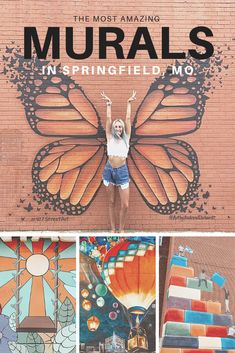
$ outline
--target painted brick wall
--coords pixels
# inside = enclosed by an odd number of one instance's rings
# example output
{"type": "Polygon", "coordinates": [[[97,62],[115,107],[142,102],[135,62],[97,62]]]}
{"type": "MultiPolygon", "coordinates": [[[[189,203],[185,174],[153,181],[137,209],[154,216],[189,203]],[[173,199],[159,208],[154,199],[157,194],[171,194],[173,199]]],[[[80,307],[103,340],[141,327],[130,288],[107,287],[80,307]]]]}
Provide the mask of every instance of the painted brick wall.
{"type": "MultiPolygon", "coordinates": [[[[191,144],[198,154],[201,176],[201,191],[196,206],[186,213],[179,214],[183,219],[172,219],[172,217],[159,215],[148,208],[132,182],[129,214],[126,227],[133,230],[204,230],[208,231],[221,230],[231,231],[235,229],[234,176],[234,121],[233,112],[235,107],[234,80],[234,67],[232,55],[234,55],[234,25],[235,5],[233,1],[149,1],[131,1],[118,3],[114,0],[104,1],[4,1],[0,0],[1,12],[2,12],[0,30],[2,50],[13,41],[18,45],[23,46],[23,26],[36,26],[43,37],[48,26],[74,26],[78,37],[74,42],[78,44],[86,23],[74,23],[73,15],[159,15],[160,23],[143,23],[138,25],[148,26],[153,37],[159,57],[161,56],[161,27],[170,26],[172,50],[187,50],[190,44],[188,34],[193,27],[203,25],[210,27],[214,33],[213,43],[220,46],[223,51],[225,65],[229,65],[228,70],[224,71],[222,88],[217,81],[214,91],[207,103],[201,128],[193,134],[184,136],[183,140],[191,144]],[[209,190],[209,198],[201,197],[209,190]],[[185,219],[185,215],[194,217],[197,219],[185,219]],[[203,212],[197,210],[202,204],[203,212]]],[[[0,213],[0,228],[4,230],[17,229],[86,229],[95,230],[108,229],[108,207],[103,185],[89,209],[81,216],[61,216],[60,211],[45,210],[42,205],[36,206],[32,199],[32,190],[31,169],[34,158],[39,149],[56,139],[36,135],[28,125],[23,107],[14,88],[6,80],[6,76],[0,75],[0,104],[1,108],[0,143],[0,186],[1,190],[0,213]],[[31,203],[33,210],[29,211],[25,209],[31,203]]],[[[100,91],[104,90],[113,99],[113,117],[122,117],[125,113],[127,97],[133,89],[137,90],[137,100],[133,106],[133,116],[154,78],[153,76],[83,76],[75,75],[75,79],[83,88],[100,113],[103,123],[105,119],[105,107],[100,98],[100,91]]],[[[107,26],[120,26],[125,30],[126,36],[124,47],[125,54],[130,45],[132,37],[138,24],[117,23],[89,23],[92,27],[107,26]]],[[[82,63],[87,65],[96,64],[105,65],[119,64],[111,50],[109,54],[109,60],[97,60],[97,35],[94,40],[95,46],[94,55],[82,63]]],[[[73,65],[78,64],[66,56],[64,49],[64,34],[62,29],[62,38],[61,61],[62,65],[73,65]]],[[[153,65],[147,54],[142,52],[135,62],[139,65],[153,65]]],[[[157,63],[163,71],[173,61],[158,59],[157,63]]],[[[131,64],[129,60],[121,60],[123,65],[131,64]]]]}

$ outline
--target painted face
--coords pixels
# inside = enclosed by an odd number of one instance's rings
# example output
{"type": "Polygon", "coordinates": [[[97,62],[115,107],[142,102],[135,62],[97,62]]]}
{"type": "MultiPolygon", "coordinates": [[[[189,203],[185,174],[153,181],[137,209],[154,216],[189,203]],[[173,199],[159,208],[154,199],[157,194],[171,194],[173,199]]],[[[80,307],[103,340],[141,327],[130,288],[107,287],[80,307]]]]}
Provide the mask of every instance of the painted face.
{"type": "Polygon", "coordinates": [[[123,129],[122,124],[120,122],[116,122],[114,126],[114,129],[117,135],[120,136],[121,136],[123,129]]]}

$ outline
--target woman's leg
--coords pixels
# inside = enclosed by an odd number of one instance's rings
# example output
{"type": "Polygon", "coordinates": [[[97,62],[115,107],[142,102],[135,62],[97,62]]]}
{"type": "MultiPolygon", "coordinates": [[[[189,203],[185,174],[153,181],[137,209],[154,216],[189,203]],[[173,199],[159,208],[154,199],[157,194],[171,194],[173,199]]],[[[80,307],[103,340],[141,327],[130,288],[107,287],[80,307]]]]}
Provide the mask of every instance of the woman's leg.
{"type": "Polygon", "coordinates": [[[225,299],[225,309],[226,313],[230,313],[229,302],[229,300],[227,299],[225,299]]]}
{"type": "Polygon", "coordinates": [[[120,188],[122,187],[119,187],[119,191],[121,203],[120,215],[119,222],[119,232],[124,232],[124,228],[126,216],[129,205],[129,185],[127,188],[123,189],[120,188]]]}
{"type": "Polygon", "coordinates": [[[108,200],[109,206],[108,204],[109,210],[109,217],[111,229],[111,232],[115,232],[116,228],[115,230],[115,186],[110,183],[106,188],[108,196],[108,200]]]}

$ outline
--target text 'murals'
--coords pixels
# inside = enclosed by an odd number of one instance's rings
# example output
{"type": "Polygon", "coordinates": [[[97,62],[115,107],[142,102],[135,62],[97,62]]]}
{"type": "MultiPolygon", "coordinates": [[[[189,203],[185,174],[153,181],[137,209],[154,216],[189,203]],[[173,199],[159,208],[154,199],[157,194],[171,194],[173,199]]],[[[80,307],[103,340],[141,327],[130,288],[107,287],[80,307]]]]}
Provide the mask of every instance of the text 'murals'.
{"type": "MultiPolygon", "coordinates": [[[[127,55],[125,57],[122,45],[125,37],[124,31],[118,27],[101,27],[98,29],[99,41],[98,47],[99,59],[106,59],[107,57],[108,48],[113,48],[115,51],[117,59],[135,59],[136,55],[139,51],[146,51],[148,54],[150,59],[159,59],[152,39],[149,31],[147,27],[137,27],[136,31],[134,35],[127,55]],[[108,39],[111,35],[115,39],[108,39]]],[[[199,51],[196,49],[188,49],[188,53],[182,51],[180,52],[170,52],[170,32],[169,27],[162,27],[161,36],[162,41],[161,58],[164,59],[184,59],[188,54],[195,59],[207,59],[213,55],[214,49],[213,44],[204,39],[199,38],[199,35],[203,34],[207,37],[213,37],[213,32],[207,27],[203,26],[199,26],[192,29],[189,34],[190,41],[197,46],[203,47],[204,48],[203,52],[199,51]]],[[[46,59],[50,45],[53,59],[60,59],[60,27],[48,27],[45,39],[43,45],[40,42],[36,27],[24,27],[24,55],[25,59],[32,59],[32,44],[33,44],[36,54],[39,59],[46,59]]],[[[85,32],[85,46],[83,51],[81,52],[76,48],[74,48],[74,36],[75,36],[73,27],[66,27],[65,29],[66,53],[70,58],[78,60],[83,60],[88,58],[92,55],[94,47],[93,42],[94,31],[93,27],[86,27],[85,32]]]]}

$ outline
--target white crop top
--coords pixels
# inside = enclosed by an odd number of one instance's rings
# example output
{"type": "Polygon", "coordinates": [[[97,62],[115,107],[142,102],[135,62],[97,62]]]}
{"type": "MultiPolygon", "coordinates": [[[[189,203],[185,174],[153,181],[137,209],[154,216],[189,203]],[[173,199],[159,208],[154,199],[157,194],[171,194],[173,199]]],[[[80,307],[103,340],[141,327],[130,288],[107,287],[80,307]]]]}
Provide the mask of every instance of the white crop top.
{"type": "Polygon", "coordinates": [[[126,159],[128,154],[129,148],[129,141],[127,141],[127,145],[123,139],[119,139],[119,140],[112,137],[107,143],[107,155],[110,156],[125,157],[126,159]]]}

